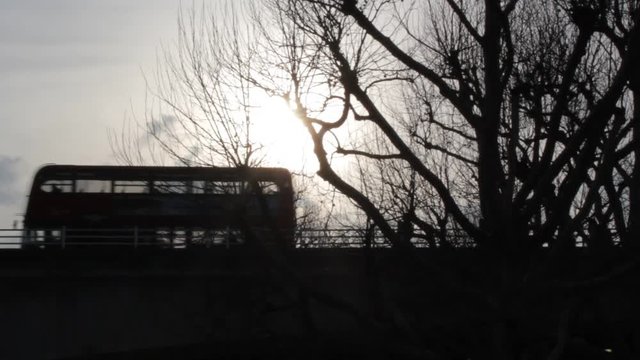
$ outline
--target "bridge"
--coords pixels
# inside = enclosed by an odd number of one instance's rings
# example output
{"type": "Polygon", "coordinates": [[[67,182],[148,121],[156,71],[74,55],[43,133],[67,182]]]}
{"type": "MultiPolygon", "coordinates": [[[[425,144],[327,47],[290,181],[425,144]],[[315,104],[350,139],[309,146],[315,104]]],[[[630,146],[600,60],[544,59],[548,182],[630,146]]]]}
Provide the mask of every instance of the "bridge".
{"type": "MultiPolygon", "coordinates": [[[[15,247],[0,250],[0,287],[4,290],[0,299],[0,359],[108,359],[231,358],[246,359],[272,355],[287,359],[307,357],[311,347],[316,352],[327,351],[335,357],[374,358],[380,354],[404,349],[416,333],[437,345],[438,339],[482,323],[486,312],[476,301],[438,281],[392,250],[378,235],[367,249],[363,231],[346,229],[330,231],[314,230],[299,234],[297,249],[283,249],[236,243],[228,234],[209,234],[210,245],[188,246],[188,234],[177,232],[160,241],[150,241],[143,229],[131,229],[129,234],[94,234],[93,245],[87,245],[86,236],[62,229],[47,229],[52,245],[20,249],[16,247],[24,238],[24,230],[3,231],[3,240],[15,247]],[[393,329],[394,333],[379,332],[380,327],[393,329]]],[[[635,270],[614,287],[601,288],[582,309],[584,327],[597,331],[615,333],[608,324],[616,324],[615,331],[633,329],[640,319],[636,306],[640,299],[635,289],[640,283],[635,270]]],[[[474,248],[442,249],[425,247],[418,253],[424,262],[447,272],[462,283],[491,286],[492,263],[486,262],[474,248]]],[[[557,305],[576,295],[552,290],[531,292],[525,320],[540,328],[540,334],[556,334],[559,315],[557,305]]],[[[577,273],[593,271],[593,260],[587,254],[566,263],[577,273]]],[[[625,254],[615,254],[609,263],[597,264],[601,269],[628,259],[625,254]]],[[[43,229],[41,234],[31,234],[36,245],[45,234],[43,229]]],[[[489,341],[483,331],[478,331],[478,341],[489,341]]]]}
{"type": "Polygon", "coordinates": [[[304,229],[296,232],[297,248],[271,252],[244,243],[231,230],[195,233],[177,229],[160,232],[142,228],[114,229],[69,229],[62,227],[35,230],[5,229],[0,231],[0,284],[6,292],[0,301],[0,334],[5,341],[0,347],[0,358],[43,359],[82,358],[93,356],[112,356],[117,359],[126,354],[137,354],[136,358],[148,355],[154,358],[167,351],[192,351],[196,349],[210,349],[211,344],[221,344],[211,356],[234,356],[234,352],[262,346],[261,352],[273,351],[273,338],[289,352],[301,351],[309,333],[322,332],[345,339],[343,350],[354,348],[348,343],[362,341],[353,335],[362,331],[349,312],[376,306],[367,299],[371,291],[366,268],[373,257],[392,267],[389,245],[379,233],[354,229],[304,229]],[[330,294],[344,304],[337,308],[310,301],[308,291],[330,294]],[[366,244],[374,253],[363,253],[366,244]]]}

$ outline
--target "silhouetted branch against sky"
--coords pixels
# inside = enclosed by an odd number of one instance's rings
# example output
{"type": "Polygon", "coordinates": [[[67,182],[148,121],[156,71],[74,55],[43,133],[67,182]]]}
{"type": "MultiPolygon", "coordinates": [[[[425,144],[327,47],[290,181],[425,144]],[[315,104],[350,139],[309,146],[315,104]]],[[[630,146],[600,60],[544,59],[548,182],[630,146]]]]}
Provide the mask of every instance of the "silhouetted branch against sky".
{"type": "MultiPolygon", "coordinates": [[[[251,74],[251,82],[288,100],[308,130],[319,166],[318,175],[347,197],[381,230],[392,245],[420,264],[408,241],[417,230],[430,237],[431,246],[451,246],[451,230],[465,233],[478,248],[486,250],[486,279],[505,291],[491,294],[497,303],[513,304],[504,294],[555,273],[559,260],[577,246],[599,255],[614,247],[637,248],[640,220],[638,145],[640,108],[637,66],[640,36],[639,3],[632,1],[572,1],[554,0],[533,2],[488,0],[480,2],[446,1],[395,1],[291,0],[267,2],[256,21],[262,23],[261,60],[250,59],[259,69],[251,74]],[[532,261],[532,255],[548,247],[544,261],[532,261]],[[339,157],[347,167],[334,163],[339,157]]],[[[510,358],[514,349],[506,345],[493,347],[495,358],[510,358]]],[[[448,279],[441,271],[421,265],[433,278],[448,279]]],[[[496,335],[496,344],[506,344],[510,339],[496,335]]]]}
{"type": "MultiPolygon", "coordinates": [[[[256,14],[252,3],[219,2],[180,8],[178,18],[176,42],[162,47],[159,52],[156,70],[152,76],[144,76],[147,83],[147,101],[144,115],[126,120],[121,132],[110,132],[112,150],[119,160],[127,164],[177,164],[185,166],[283,166],[303,176],[295,180],[301,189],[307,187],[309,152],[305,145],[306,135],[301,123],[294,116],[285,100],[268,92],[252,80],[256,66],[253,62],[256,57],[261,24],[252,22],[250,17],[256,14]]],[[[316,208],[312,198],[303,198],[299,193],[300,220],[311,221],[310,208],[316,208]]]]}
{"type": "Polygon", "coordinates": [[[165,50],[160,58],[154,104],[146,117],[151,130],[164,115],[177,120],[161,132],[151,131],[173,156],[184,164],[260,164],[300,153],[300,148],[312,147],[320,176],[347,197],[399,247],[402,242],[396,228],[401,218],[413,219],[413,227],[447,227],[466,233],[473,243],[509,253],[532,247],[588,243],[592,235],[587,219],[592,219],[611,236],[606,241],[625,243],[637,229],[637,191],[631,184],[637,182],[635,113],[634,68],[637,16],[634,2],[619,1],[614,4],[552,0],[533,3],[488,1],[473,3],[453,1],[267,1],[201,7],[181,12],[177,46],[165,50]],[[289,151],[277,153],[264,144],[265,134],[286,134],[277,141],[289,151]],[[415,177],[409,191],[406,178],[415,177]],[[227,14],[223,18],[210,16],[215,13],[227,14]],[[387,177],[390,168],[396,177],[387,177]]]}
{"type": "MultiPolygon", "coordinates": [[[[636,29],[632,2],[610,6],[557,1],[530,3],[485,1],[484,5],[453,2],[335,1],[290,1],[270,4],[271,13],[262,10],[260,18],[264,41],[260,42],[265,65],[258,66],[250,81],[290,100],[309,131],[320,166],[319,174],[350,197],[394,239],[393,226],[402,213],[384,214],[380,210],[388,207],[390,199],[374,203],[358,187],[379,177],[368,174],[361,179],[347,168],[337,170],[330,161],[336,156],[361,157],[359,164],[373,171],[401,159],[408,174],[417,173],[420,186],[433,191],[440,200],[441,218],[449,218],[476,241],[501,248],[528,244],[586,241],[590,235],[585,222],[571,224],[571,231],[563,231],[577,212],[595,215],[594,211],[603,212],[598,226],[608,227],[616,241],[624,239],[631,216],[623,210],[631,206],[632,190],[618,172],[631,172],[636,167],[629,153],[619,157],[605,156],[631,141],[633,91],[629,87],[636,29]],[[605,176],[620,196],[610,199],[602,189],[605,176]],[[436,162],[446,161],[449,165],[442,173],[436,162]],[[598,211],[593,205],[598,201],[605,205],[598,211]],[[615,113],[623,126],[614,126],[615,113]],[[594,181],[596,172],[608,172],[594,181]],[[589,191],[600,196],[583,196],[589,191]],[[620,218],[616,226],[612,214],[620,218]],[[562,240],[553,234],[565,234],[562,240]]],[[[396,184],[385,183],[380,191],[391,191],[396,184]]],[[[416,208],[409,211],[426,214],[432,211],[416,208]]]]}

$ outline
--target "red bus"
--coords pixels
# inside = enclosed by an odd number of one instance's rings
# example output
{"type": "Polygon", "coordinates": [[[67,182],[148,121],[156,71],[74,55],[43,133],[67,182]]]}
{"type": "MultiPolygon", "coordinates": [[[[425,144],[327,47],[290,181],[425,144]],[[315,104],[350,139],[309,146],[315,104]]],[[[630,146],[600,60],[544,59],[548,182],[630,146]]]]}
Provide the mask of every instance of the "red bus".
{"type": "Polygon", "coordinates": [[[269,238],[275,238],[285,246],[293,246],[295,219],[291,173],[282,168],[151,167],[131,166],[102,166],[46,165],[35,174],[24,220],[25,234],[23,242],[25,247],[58,246],[109,244],[170,244],[179,248],[197,244],[212,245],[244,242],[250,234],[270,232],[269,238]]]}

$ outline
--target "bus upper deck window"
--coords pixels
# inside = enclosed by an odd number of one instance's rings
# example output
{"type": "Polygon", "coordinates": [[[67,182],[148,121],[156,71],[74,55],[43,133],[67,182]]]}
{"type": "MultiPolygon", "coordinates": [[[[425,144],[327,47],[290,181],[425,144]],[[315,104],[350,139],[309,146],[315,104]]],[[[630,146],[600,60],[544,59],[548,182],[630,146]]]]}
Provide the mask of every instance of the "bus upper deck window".
{"type": "Polygon", "coordinates": [[[69,193],[73,192],[73,180],[47,180],[41,185],[40,189],[45,192],[52,193],[69,193]]]}
{"type": "Polygon", "coordinates": [[[204,192],[208,194],[216,194],[220,195],[233,194],[242,194],[244,186],[242,182],[236,181],[205,181],[205,187],[204,192]]]}
{"type": "Polygon", "coordinates": [[[279,193],[280,189],[280,188],[277,183],[276,183],[272,181],[259,181],[258,184],[260,188],[262,194],[275,194],[279,193]]]}
{"type": "Polygon", "coordinates": [[[153,191],[157,193],[178,194],[182,194],[189,193],[189,186],[188,182],[182,181],[154,181],[153,186],[153,191]]]}
{"type": "Polygon", "coordinates": [[[195,180],[197,181],[192,181],[187,184],[190,188],[190,192],[194,194],[203,194],[205,189],[205,182],[201,180],[195,180]]]}
{"type": "Polygon", "coordinates": [[[147,181],[129,180],[115,180],[114,182],[114,186],[113,193],[148,193],[147,181]]]}
{"type": "Polygon", "coordinates": [[[85,179],[77,179],[76,182],[76,192],[93,193],[111,193],[111,180],[85,179]]]}

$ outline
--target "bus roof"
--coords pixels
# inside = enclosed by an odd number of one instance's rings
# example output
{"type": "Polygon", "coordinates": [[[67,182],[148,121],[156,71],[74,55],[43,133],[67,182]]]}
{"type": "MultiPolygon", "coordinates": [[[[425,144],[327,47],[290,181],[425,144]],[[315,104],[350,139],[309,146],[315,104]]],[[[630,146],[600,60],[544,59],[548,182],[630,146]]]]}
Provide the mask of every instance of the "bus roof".
{"type": "Polygon", "coordinates": [[[33,178],[35,182],[47,179],[113,179],[171,179],[175,180],[184,179],[215,180],[256,178],[262,180],[283,180],[290,179],[291,175],[287,169],[272,167],[187,167],[173,166],[169,167],[161,166],[124,166],[102,165],[45,165],[38,170],[33,178]]]}

